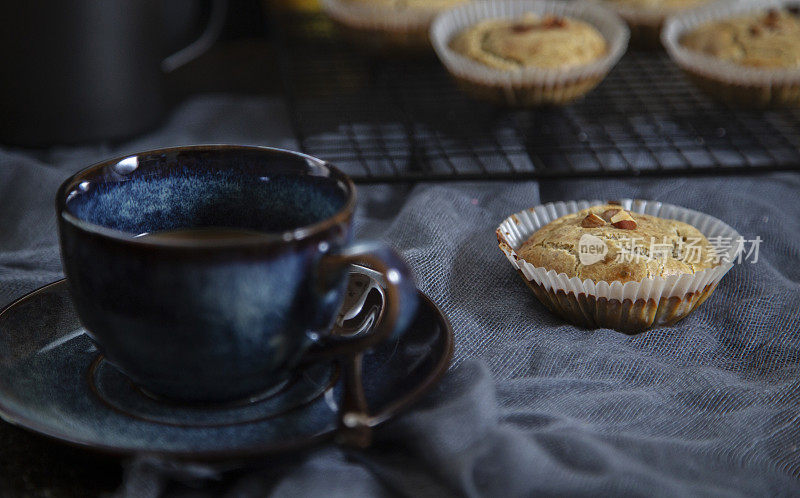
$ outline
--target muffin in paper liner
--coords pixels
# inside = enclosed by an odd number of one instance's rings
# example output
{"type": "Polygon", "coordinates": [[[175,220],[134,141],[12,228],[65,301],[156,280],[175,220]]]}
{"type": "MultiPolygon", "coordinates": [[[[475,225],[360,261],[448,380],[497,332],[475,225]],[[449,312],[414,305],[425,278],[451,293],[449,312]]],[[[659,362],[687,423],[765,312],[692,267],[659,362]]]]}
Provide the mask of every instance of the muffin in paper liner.
{"type": "Polygon", "coordinates": [[[431,50],[428,32],[432,22],[441,9],[416,9],[396,10],[386,6],[352,2],[345,0],[321,0],[322,9],[338,27],[343,37],[355,45],[374,52],[405,53],[412,54],[431,50]]]}
{"type": "Polygon", "coordinates": [[[709,22],[719,21],[732,17],[800,4],[797,0],[734,0],[726,2],[720,2],[694,9],[668,19],[662,32],[662,41],[670,56],[699,88],[715,98],[729,103],[758,108],[800,106],[800,68],[764,68],[748,67],[724,60],[686,48],[680,42],[683,35],[709,22]]]}
{"type": "Polygon", "coordinates": [[[439,58],[463,90],[477,98],[512,106],[531,106],[567,103],[586,94],[601,82],[623,55],[627,47],[629,32],[624,22],[615,14],[609,10],[594,4],[573,1],[535,0],[491,0],[474,2],[446,11],[438,16],[431,27],[431,42],[439,58]],[[504,71],[492,68],[459,54],[449,46],[451,39],[463,30],[484,20],[496,18],[516,18],[530,12],[542,16],[570,17],[592,24],[602,35],[608,44],[608,51],[605,56],[588,64],[561,69],[527,67],[511,71],[504,71]]]}
{"type": "MultiPolygon", "coordinates": [[[[639,7],[632,5],[626,5],[607,0],[593,0],[615,11],[628,23],[631,33],[631,43],[634,47],[649,49],[658,49],[662,48],[660,35],[664,24],[669,17],[704,4],[703,0],[699,0],[697,4],[689,7],[639,7]]],[[[709,2],[714,0],[705,0],[709,2]]]]}
{"type": "Polygon", "coordinates": [[[697,228],[711,243],[721,260],[719,265],[696,273],[647,278],[640,281],[614,282],[583,280],[530,264],[515,252],[538,230],[557,218],[606,203],[600,200],[559,202],[544,204],[512,215],[503,221],[496,231],[499,247],[540,301],[556,314],[571,323],[588,328],[609,328],[628,333],[638,333],[654,326],[671,325],[686,316],[709,297],[723,276],[732,268],[738,248],[736,244],[714,244],[715,240],[739,240],[740,236],[734,229],[716,218],[693,210],[655,201],[625,199],[619,201],[622,208],[632,212],[685,222],[697,228]]]}

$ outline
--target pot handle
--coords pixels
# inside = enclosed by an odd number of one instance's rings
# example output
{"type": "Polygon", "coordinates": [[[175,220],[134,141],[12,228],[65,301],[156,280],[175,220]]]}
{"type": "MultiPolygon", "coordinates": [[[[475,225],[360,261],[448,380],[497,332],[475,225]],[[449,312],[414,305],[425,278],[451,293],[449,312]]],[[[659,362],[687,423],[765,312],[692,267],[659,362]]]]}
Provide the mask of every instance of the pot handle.
{"type": "Polygon", "coordinates": [[[161,68],[164,73],[169,73],[195,59],[207,51],[217,40],[222,32],[227,15],[228,4],[227,0],[212,0],[209,18],[203,33],[194,42],[163,59],[161,63],[161,68]]]}

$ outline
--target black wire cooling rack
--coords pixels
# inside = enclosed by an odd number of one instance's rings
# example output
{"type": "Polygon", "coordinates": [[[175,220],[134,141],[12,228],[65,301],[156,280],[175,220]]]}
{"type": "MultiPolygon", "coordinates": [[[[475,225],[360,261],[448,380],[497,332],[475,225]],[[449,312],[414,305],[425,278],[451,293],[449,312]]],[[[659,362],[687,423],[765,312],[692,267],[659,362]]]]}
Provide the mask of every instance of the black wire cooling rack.
{"type": "Polygon", "coordinates": [[[295,134],[303,151],[329,161],[361,183],[421,181],[484,180],[650,175],[737,174],[800,169],[800,110],[753,111],[738,110],[714,102],[691,85],[663,52],[629,52],[599,87],[582,100],[566,107],[529,110],[508,110],[479,102],[462,95],[435,57],[417,59],[369,56],[339,40],[329,24],[321,16],[282,18],[273,31],[281,59],[281,73],[295,134]]]}

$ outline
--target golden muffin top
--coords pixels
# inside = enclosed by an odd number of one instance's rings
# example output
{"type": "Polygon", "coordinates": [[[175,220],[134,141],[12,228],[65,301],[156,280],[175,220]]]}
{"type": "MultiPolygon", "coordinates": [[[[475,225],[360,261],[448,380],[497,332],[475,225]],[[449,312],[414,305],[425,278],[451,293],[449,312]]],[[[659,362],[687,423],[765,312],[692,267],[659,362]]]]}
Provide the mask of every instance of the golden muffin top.
{"type": "Polygon", "coordinates": [[[744,66],[766,68],[791,68],[800,67],[800,10],[796,6],[785,9],[771,9],[765,12],[759,12],[704,24],[684,36],[680,41],[684,47],[744,66]]]}
{"type": "Polygon", "coordinates": [[[704,3],[708,3],[713,0],[604,0],[611,3],[622,6],[638,8],[655,9],[666,9],[675,10],[691,8],[704,3]]]}
{"type": "Polygon", "coordinates": [[[565,274],[569,277],[599,281],[637,281],[658,276],[665,277],[677,274],[692,274],[718,265],[717,253],[702,233],[694,227],[686,223],[627,211],[618,205],[607,204],[592,207],[554,220],[537,231],[516,251],[519,256],[532,265],[565,274]]]}
{"type": "Polygon", "coordinates": [[[379,7],[400,10],[442,10],[464,3],[470,0],[347,0],[348,3],[359,4],[366,6],[379,7]]]}
{"type": "Polygon", "coordinates": [[[463,30],[451,40],[450,46],[454,51],[492,68],[503,70],[515,70],[527,67],[550,68],[566,68],[586,64],[605,56],[608,50],[607,42],[595,27],[583,21],[567,17],[546,16],[542,17],[532,13],[528,13],[517,19],[488,19],[463,30]]]}

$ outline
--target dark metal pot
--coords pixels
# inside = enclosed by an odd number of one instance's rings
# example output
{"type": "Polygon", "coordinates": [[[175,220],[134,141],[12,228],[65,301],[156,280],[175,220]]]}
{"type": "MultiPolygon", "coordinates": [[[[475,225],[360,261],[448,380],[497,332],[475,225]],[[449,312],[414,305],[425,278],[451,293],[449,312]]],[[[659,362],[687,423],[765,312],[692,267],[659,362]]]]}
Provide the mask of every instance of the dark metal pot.
{"type": "Polygon", "coordinates": [[[223,0],[214,0],[208,25],[199,39],[184,49],[164,59],[163,41],[165,37],[161,2],[157,0],[63,0],[56,2],[32,0],[7,3],[0,18],[0,143],[33,146],[122,138],[142,132],[156,125],[165,113],[164,74],[199,55],[211,46],[222,28],[226,7],[223,0]]]}

